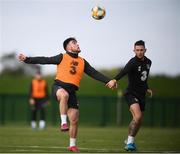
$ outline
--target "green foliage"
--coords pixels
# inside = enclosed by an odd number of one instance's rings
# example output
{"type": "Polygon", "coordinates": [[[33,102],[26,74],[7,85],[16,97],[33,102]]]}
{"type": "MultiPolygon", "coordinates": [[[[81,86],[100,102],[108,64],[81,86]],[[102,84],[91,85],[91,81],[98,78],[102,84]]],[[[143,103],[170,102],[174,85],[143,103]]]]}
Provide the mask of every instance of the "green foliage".
{"type": "MultiPolygon", "coordinates": [[[[148,82],[151,89],[153,89],[155,95],[153,96],[160,97],[180,97],[180,85],[180,76],[172,78],[173,77],[161,76],[154,76],[150,77],[148,82]]],[[[8,75],[1,75],[0,78],[0,94],[27,94],[29,89],[29,87],[32,77],[30,76],[24,76],[16,75],[12,76],[8,75]]],[[[80,88],[78,92],[78,95],[93,95],[98,96],[96,95],[116,96],[117,94],[117,90],[111,90],[106,87],[105,88],[105,84],[95,80],[86,75],[84,75],[82,80],[81,83],[80,88]]],[[[118,90],[124,91],[128,83],[127,78],[126,76],[119,81],[118,82],[118,90]]],[[[113,70],[102,70],[101,72],[111,78],[117,74],[119,70],[115,69],[113,70]]],[[[54,80],[54,76],[46,76],[45,78],[47,81],[49,86],[49,90],[51,93],[51,88],[54,80]]]]}
{"type": "Polygon", "coordinates": [[[165,96],[168,97],[180,97],[180,76],[175,77],[159,76],[154,76],[150,78],[149,82],[148,82],[150,87],[154,92],[154,96],[163,97],[165,96]]]}
{"type": "Polygon", "coordinates": [[[0,94],[27,94],[30,86],[30,84],[32,77],[28,76],[11,75],[12,76],[8,75],[1,75],[0,78],[0,94]]]}

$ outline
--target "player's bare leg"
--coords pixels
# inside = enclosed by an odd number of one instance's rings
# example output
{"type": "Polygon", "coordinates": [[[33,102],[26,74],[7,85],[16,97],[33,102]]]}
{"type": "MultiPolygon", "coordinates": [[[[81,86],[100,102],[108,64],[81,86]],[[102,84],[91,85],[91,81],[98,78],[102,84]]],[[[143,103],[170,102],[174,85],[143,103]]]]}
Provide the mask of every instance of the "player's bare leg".
{"type": "Polygon", "coordinates": [[[130,107],[130,110],[132,114],[133,118],[129,125],[129,135],[135,137],[138,132],[138,131],[140,127],[143,116],[143,114],[141,110],[140,111],[140,107],[138,103],[134,103],[136,104],[132,104],[130,107]]]}
{"type": "Polygon", "coordinates": [[[128,144],[125,147],[126,150],[130,150],[132,151],[136,150],[135,144],[134,143],[134,139],[139,130],[143,116],[143,114],[138,103],[135,103],[131,105],[130,108],[131,113],[133,117],[133,118],[129,125],[129,130],[127,142],[126,144],[128,144]]]}
{"type": "Polygon", "coordinates": [[[72,108],[68,109],[68,116],[70,123],[70,128],[69,132],[70,140],[69,148],[68,149],[73,152],[79,152],[79,151],[76,145],[76,140],[78,128],[79,112],[79,110],[77,109],[72,108]]]}
{"type": "Polygon", "coordinates": [[[57,99],[58,97],[59,104],[59,108],[61,121],[61,125],[60,127],[61,131],[68,131],[69,129],[68,125],[67,124],[67,110],[68,106],[67,102],[68,104],[69,95],[67,91],[62,88],[60,89],[58,89],[56,93],[57,99]]]}

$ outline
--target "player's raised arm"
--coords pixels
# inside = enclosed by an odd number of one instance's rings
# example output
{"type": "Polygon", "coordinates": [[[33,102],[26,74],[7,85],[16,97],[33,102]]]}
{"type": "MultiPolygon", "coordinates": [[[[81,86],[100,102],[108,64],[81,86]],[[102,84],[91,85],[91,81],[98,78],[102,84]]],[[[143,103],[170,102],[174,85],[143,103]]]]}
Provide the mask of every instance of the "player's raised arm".
{"type": "Polygon", "coordinates": [[[133,62],[131,61],[130,60],[120,72],[119,70],[119,73],[110,81],[106,84],[106,86],[112,89],[117,88],[117,81],[119,80],[124,76],[131,70],[133,66],[133,62]]]}
{"type": "Polygon", "coordinates": [[[56,65],[60,63],[62,59],[63,55],[64,54],[55,55],[57,56],[47,57],[28,57],[23,54],[20,54],[19,57],[19,61],[20,61],[30,64],[56,64],[56,65]]]}
{"type": "Polygon", "coordinates": [[[119,80],[127,74],[129,73],[127,72],[130,72],[133,67],[134,63],[131,59],[125,66],[114,78],[117,82],[119,80]]]}

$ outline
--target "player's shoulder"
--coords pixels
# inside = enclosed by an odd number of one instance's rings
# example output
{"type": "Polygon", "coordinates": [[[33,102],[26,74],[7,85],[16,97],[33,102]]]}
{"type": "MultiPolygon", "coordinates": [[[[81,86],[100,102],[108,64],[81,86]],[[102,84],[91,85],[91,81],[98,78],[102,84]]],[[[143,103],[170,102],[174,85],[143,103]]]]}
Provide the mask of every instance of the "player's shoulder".
{"type": "Polygon", "coordinates": [[[38,80],[34,78],[33,78],[31,82],[31,84],[35,84],[38,80]]]}
{"type": "Polygon", "coordinates": [[[131,64],[136,63],[136,57],[132,57],[128,62],[129,63],[133,63],[131,64]]]}
{"type": "Polygon", "coordinates": [[[60,53],[54,56],[54,57],[57,61],[61,60],[60,61],[63,59],[64,55],[64,53],[60,53]]]}
{"type": "Polygon", "coordinates": [[[152,62],[149,58],[145,56],[146,62],[149,64],[153,63],[152,62]]]}
{"type": "Polygon", "coordinates": [[[59,53],[53,56],[54,57],[59,58],[63,57],[64,53],[59,53]]]}
{"type": "Polygon", "coordinates": [[[68,56],[68,54],[66,53],[59,53],[60,56],[68,56]]]}
{"type": "Polygon", "coordinates": [[[84,61],[85,59],[81,56],[79,56],[77,57],[84,61]]]}

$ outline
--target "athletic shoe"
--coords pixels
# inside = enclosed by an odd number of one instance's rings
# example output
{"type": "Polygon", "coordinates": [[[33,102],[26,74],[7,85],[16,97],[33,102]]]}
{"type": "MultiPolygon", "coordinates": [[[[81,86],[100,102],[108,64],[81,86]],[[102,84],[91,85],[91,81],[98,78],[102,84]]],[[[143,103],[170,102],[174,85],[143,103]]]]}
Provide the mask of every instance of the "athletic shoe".
{"type": "Polygon", "coordinates": [[[69,130],[68,124],[62,124],[60,127],[61,131],[64,131],[62,132],[67,131],[69,130]]]}
{"type": "Polygon", "coordinates": [[[123,148],[127,151],[136,151],[137,149],[135,145],[135,143],[130,143],[128,144],[123,148]]]}
{"type": "Polygon", "coordinates": [[[75,146],[70,146],[72,147],[68,147],[68,150],[72,152],[79,152],[78,148],[75,146]]]}

